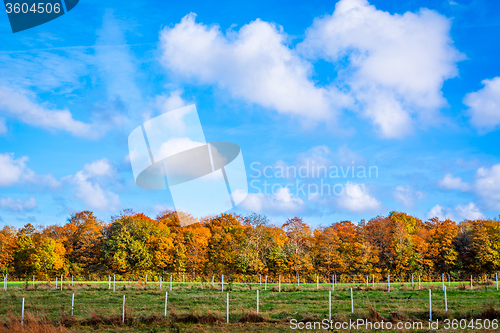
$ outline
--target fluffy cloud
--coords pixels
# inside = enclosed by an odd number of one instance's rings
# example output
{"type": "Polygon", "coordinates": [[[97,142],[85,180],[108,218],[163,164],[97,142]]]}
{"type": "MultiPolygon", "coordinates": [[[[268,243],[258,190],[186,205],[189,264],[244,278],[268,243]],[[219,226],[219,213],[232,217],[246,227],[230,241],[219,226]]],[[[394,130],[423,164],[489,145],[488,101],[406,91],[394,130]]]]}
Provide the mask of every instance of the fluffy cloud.
{"type": "Polygon", "coordinates": [[[204,84],[213,84],[228,90],[232,95],[253,103],[272,108],[282,113],[300,115],[315,119],[330,118],[332,109],[331,100],[335,100],[337,104],[344,105],[349,102],[347,98],[336,90],[317,87],[311,79],[312,65],[298,56],[295,52],[285,45],[287,37],[281,28],[272,23],[264,22],[258,19],[244,26],[238,31],[230,31],[225,36],[217,25],[209,26],[195,22],[195,14],[189,14],[172,28],[165,28],[160,35],[160,43],[162,51],[162,64],[172,72],[184,78],[194,79],[204,84]]]}
{"type": "Polygon", "coordinates": [[[409,208],[413,208],[415,205],[416,200],[420,199],[423,197],[423,193],[419,191],[415,191],[412,187],[408,185],[404,186],[400,185],[395,188],[394,195],[395,200],[401,203],[405,206],[409,208]]]}
{"type": "Polygon", "coordinates": [[[34,210],[37,206],[36,198],[32,197],[25,201],[24,201],[20,199],[14,199],[10,197],[6,197],[8,198],[0,198],[0,208],[4,209],[4,210],[13,212],[22,213],[34,210]]]}
{"type": "Polygon", "coordinates": [[[467,191],[470,189],[470,185],[468,183],[461,181],[463,180],[459,177],[454,177],[450,174],[446,174],[444,178],[443,179],[438,181],[438,186],[442,188],[443,189],[450,190],[454,190],[467,191]]]}
{"type": "Polygon", "coordinates": [[[468,112],[471,118],[470,120],[473,126],[483,131],[490,131],[500,124],[500,77],[497,77],[491,80],[485,80],[481,82],[484,86],[481,90],[467,94],[464,98],[463,103],[469,107],[468,112]]]}
{"type": "Polygon", "coordinates": [[[107,159],[102,159],[85,165],[83,169],[74,175],[65,177],[63,179],[73,185],[74,194],[76,198],[84,203],[91,209],[99,211],[116,211],[120,205],[119,196],[111,191],[104,188],[104,184],[106,181],[113,180],[116,176],[116,170],[107,159]]]}
{"type": "Polygon", "coordinates": [[[22,184],[32,184],[54,188],[58,187],[61,184],[51,175],[38,175],[32,170],[28,168],[26,164],[30,159],[26,156],[19,158],[14,158],[14,154],[4,154],[0,153],[0,187],[9,186],[19,183],[22,184]]]}
{"type": "Polygon", "coordinates": [[[487,206],[495,210],[500,210],[500,164],[496,164],[490,168],[482,167],[477,170],[474,186],[474,190],[483,200],[487,206]]]}
{"type": "Polygon", "coordinates": [[[449,219],[457,221],[466,220],[472,220],[481,219],[485,217],[476,206],[474,203],[470,202],[469,204],[465,205],[460,205],[460,204],[453,208],[444,207],[440,205],[435,205],[427,214],[428,219],[432,218],[437,217],[442,220],[449,219]]]}
{"type": "Polygon", "coordinates": [[[357,213],[366,212],[372,212],[377,210],[381,208],[381,203],[375,198],[370,195],[367,190],[365,184],[357,184],[349,182],[345,185],[343,193],[338,197],[337,204],[339,209],[357,213]]]}
{"type": "Polygon", "coordinates": [[[0,119],[0,135],[7,133],[8,130],[6,126],[5,119],[1,118],[0,119]]]}
{"type": "Polygon", "coordinates": [[[339,80],[348,86],[357,100],[361,103],[364,116],[368,117],[379,128],[382,135],[386,137],[402,137],[413,129],[413,116],[427,122],[437,119],[436,111],[447,103],[441,92],[443,81],[458,74],[456,63],[463,56],[454,48],[450,33],[451,21],[431,10],[423,9],[417,13],[391,14],[377,9],[365,0],[341,0],[336,5],[334,13],[315,20],[312,26],[307,30],[305,40],[297,47],[303,54],[312,59],[322,58],[335,64],[339,71],[339,80]],[[348,59],[348,63],[344,64],[343,59],[348,59]]]}
{"type": "Polygon", "coordinates": [[[303,212],[305,208],[305,204],[303,200],[293,195],[289,188],[279,188],[276,193],[267,195],[262,193],[249,193],[246,198],[241,204],[242,207],[256,213],[264,213],[280,215],[294,215],[303,212]]]}
{"type": "Polygon", "coordinates": [[[30,125],[51,130],[63,130],[79,137],[89,137],[94,138],[99,135],[93,125],[84,123],[73,119],[72,115],[69,110],[56,110],[36,103],[32,97],[28,97],[30,93],[21,89],[12,89],[6,86],[0,86],[0,112],[9,116],[20,120],[30,125]]]}

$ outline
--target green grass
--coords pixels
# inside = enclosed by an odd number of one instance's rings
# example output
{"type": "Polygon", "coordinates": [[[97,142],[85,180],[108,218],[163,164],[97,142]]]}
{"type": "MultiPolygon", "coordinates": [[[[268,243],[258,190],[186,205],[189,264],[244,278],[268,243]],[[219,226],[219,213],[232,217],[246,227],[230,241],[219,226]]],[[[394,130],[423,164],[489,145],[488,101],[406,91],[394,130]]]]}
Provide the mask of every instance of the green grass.
{"type": "MultiPolygon", "coordinates": [[[[25,313],[27,320],[42,322],[57,326],[62,325],[73,331],[93,331],[98,327],[99,331],[146,332],[184,331],[189,332],[290,332],[289,321],[293,318],[299,321],[320,321],[328,316],[328,293],[332,284],[321,284],[317,290],[316,284],[282,284],[280,293],[277,284],[267,284],[267,291],[258,283],[226,283],[224,293],[219,282],[214,286],[210,283],[174,283],[171,292],[167,281],[160,290],[158,282],[151,282],[146,285],[142,282],[117,282],[115,291],[108,290],[108,282],[76,282],[72,288],[66,281],[62,290],[56,289],[53,282],[38,282],[33,286],[24,282],[9,282],[7,291],[0,290],[0,321],[7,327],[20,318],[22,297],[25,297],[25,313]],[[226,292],[230,293],[230,325],[226,324],[226,292]],[[123,294],[126,296],[126,325],[121,324],[123,294]],[[168,291],[167,319],[163,319],[165,296],[168,291]],[[74,317],[71,318],[71,294],[75,295],[74,317]],[[259,316],[256,315],[256,293],[259,289],[259,316]],[[246,319],[263,323],[239,323],[246,319]]],[[[495,285],[478,285],[471,291],[467,283],[454,282],[449,287],[447,282],[448,313],[444,311],[444,294],[439,283],[422,283],[422,289],[418,291],[418,283],[413,288],[410,283],[391,283],[391,292],[387,292],[387,284],[366,285],[362,284],[338,284],[332,294],[332,319],[340,321],[361,318],[373,318],[374,312],[370,313],[371,307],[386,321],[409,320],[426,322],[429,316],[428,301],[428,289],[432,289],[433,319],[458,318],[480,318],[488,308],[500,309],[500,294],[495,285]],[[351,313],[350,288],[353,288],[354,313],[351,313]]]]}

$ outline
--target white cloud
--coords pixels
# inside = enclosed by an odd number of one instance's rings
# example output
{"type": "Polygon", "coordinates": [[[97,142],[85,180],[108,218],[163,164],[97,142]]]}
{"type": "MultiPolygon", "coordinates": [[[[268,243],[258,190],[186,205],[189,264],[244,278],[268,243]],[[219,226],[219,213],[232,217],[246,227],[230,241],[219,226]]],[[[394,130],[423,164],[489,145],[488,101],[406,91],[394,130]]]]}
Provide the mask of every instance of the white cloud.
{"type": "Polygon", "coordinates": [[[338,197],[337,203],[339,209],[357,213],[362,212],[376,211],[381,208],[381,203],[375,198],[370,195],[367,190],[365,184],[359,184],[349,182],[345,185],[343,193],[338,197]]]}
{"type": "Polygon", "coordinates": [[[378,10],[365,0],[342,0],[337,3],[333,14],[316,19],[313,24],[306,32],[306,39],[296,47],[306,56],[312,59],[322,58],[335,64],[339,71],[338,81],[347,85],[362,107],[364,116],[369,118],[379,128],[382,135],[386,137],[401,137],[412,131],[415,117],[427,123],[435,122],[438,117],[437,110],[447,104],[441,91],[444,80],[458,75],[456,62],[464,57],[454,48],[450,33],[451,21],[434,11],[423,9],[416,13],[394,14],[378,10]],[[348,59],[347,65],[341,61],[348,59]]]}
{"type": "Polygon", "coordinates": [[[228,31],[225,36],[217,25],[209,26],[195,22],[195,14],[189,14],[172,28],[166,28],[160,32],[160,41],[162,52],[162,64],[169,70],[183,78],[194,79],[204,84],[213,84],[229,91],[232,95],[253,103],[274,109],[281,113],[299,115],[314,119],[326,119],[331,117],[332,105],[330,100],[335,100],[336,104],[343,106],[351,102],[334,88],[328,89],[317,87],[311,79],[312,65],[302,59],[286,45],[287,37],[281,28],[272,23],[264,22],[258,19],[244,26],[238,31],[228,31]]]}
{"type": "Polygon", "coordinates": [[[32,197],[25,201],[24,201],[20,199],[14,199],[10,197],[6,197],[8,198],[0,198],[0,208],[1,208],[7,211],[22,213],[34,210],[37,206],[36,198],[32,197]]]}
{"type": "Polygon", "coordinates": [[[438,181],[438,186],[442,188],[443,189],[450,190],[454,190],[467,191],[470,189],[470,185],[468,183],[461,181],[463,180],[459,177],[454,177],[450,174],[446,174],[444,178],[443,179],[438,181]]]}
{"type": "Polygon", "coordinates": [[[304,201],[292,194],[289,188],[280,188],[273,194],[253,193],[249,193],[246,198],[241,204],[242,207],[253,212],[260,213],[264,213],[280,215],[290,215],[297,214],[304,211],[305,207],[304,201]]]}
{"type": "Polygon", "coordinates": [[[395,188],[394,195],[395,200],[401,203],[405,206],[409,208],[411,208],[415,206],[415,204],[416,200],[420,199],[423,197],[423,193],[420,191],[415,191],[412,187],[408,185],[404,186],[400,185],[395,188]]]}
{"type": "Polygon", "coordinates": [[[482,131],[490,131],[500,125],[500,77],[496,77],[491,80],[483,80],[482,83],[485,86],[477,92],[468,93],[464,98],[463,103],[469,107],[468,112],[471,118],[470,120],[473,126],[482,131]]]}
{"type": "Polygon", "coordinates": [[[485,217],[476,206],[474,203],[470,202],[469,204],[465,205],[460,205],[460,204],[453,208],[446,207],[436,204],[427,214],[428,219],[432,218],[437,217],[441,220],[449,219],[454,221],[471,220],[482,219],[485,217]]]}
{"type": "Polygon", "coordinates": [[[477,170],[476,177],[474,185],[474,190],[483,200],[486,205],[491,208],[495,210],[500,210],[500,164],[496,164],[490,168],[482,167],[477,170]]]}
{"type": "MultiPolygon", "coordinates": [[[[187,105],[186,101],[181,97],[182,93],[182,90],[175,90],[171,92],[167,95],[161,95],[156,97],[156,104],[161,114],[183,107],[187,105]]],[[[180,123],[184,126],[182,119],[183,113],[177,113],[179,118],[180,123]]]]}
{"type": "Polygon", "coordinates": [[[32,184],[44,186],[51,188],[56,188],[61,184],[51,175],[38,175],[32,170],[28,168],[26,164],[30,159],[26,156],[15,159],[13,154],[6,153],[4,154],[0,153],[0,187],[9,186],[19,183],[22,184],[32,184]]]}
{"type": "Polygon", "coordinates": [[[14,90],[5,86],[0,86],[0,113],[16,118],[27,124],[38,127],[51,130],[63,130],[79,137],[90,137],[95,139],[99,134],[92,124],[87,124],[77,120],[73,119],[72,115],[69,110],[56,110],[37,103],[30,97],[30,93],[21,89],[14,90]]]}
{"type": "Polygon", "coordinates": [[[62,178],[74,186],[73,190],[76,198],[84,203],[91,209],[99,211],[116,211],[120,204],[119,196],[108,189],[104,188],[103,183],[116,177],[116,170],[107,159],[101,159],[85,165],[83,170],[79,171],[74,175],[62,178]]]}

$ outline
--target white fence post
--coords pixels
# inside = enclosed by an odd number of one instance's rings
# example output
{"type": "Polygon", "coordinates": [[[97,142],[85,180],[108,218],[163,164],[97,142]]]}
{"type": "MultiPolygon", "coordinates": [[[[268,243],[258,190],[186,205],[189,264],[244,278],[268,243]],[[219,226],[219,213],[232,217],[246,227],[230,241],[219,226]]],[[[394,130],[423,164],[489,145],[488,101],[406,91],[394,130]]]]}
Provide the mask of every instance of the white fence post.
{"type": "Polygon", "coordinates": [[[473,285],[472,274],[470,277],[470,283],[471,291],[473,289],[473,285]]]}
{"type": "Polygon", "coordinates": [[[429,289],[429,321],[433,320],[432,319],[432,311],[431,296],[431,289],[429,289]]]}
{"type": "Polygon", "coordinates": [[[214,288],[214,274],[212,277],[212,285],[214,288]]]}
{"type": "Polygon", "coordinates": [[[222,288],[221,290],[223,293],[224,289],[224,276],[222,273],[222,288]]]}
{"type": "Polygon", "coordinates": [[[35,285],[35,277],[33,274],[33,288],[35,285]]]}
{"type": "Polygon", "coordinates": [[[185,282],[185,275],[183,273],[183,285],[185,282]]]}
{"type": "Polygon", "coordinates": [[[297,286],[299,286],[300,282],[300,276],[301,275],[297,274],[297,286]]]}
{"type": "Polygon", "coordinates": [[[113,291],[115,291],[115,274],[113,277],[113,291]]]}
{"type": "Polygon", "coordinates": [[[279,275],[279,292],[281,292],[281,275],[279,275]]]}
{"type": "Polygon", "coordinates": [[[372,274],[372,288],[374,288],[374,274],[372,274]]]}
{"type": "Polygon", "coordinates": [[[497,292],[499,288],[498,281],[498,273],[495,273],[496,281],[496,286],[497,292]]]}
{"type": "Polygon", "coordinates": [[[444,286],[444,294],[445,308],[445,312],[447,312],[447,297],[446,286],[444,286]]]}
{"type": "Polygon", "coordinates": [[[419,274],[419,291],[421,288],[421,277],[419,274]]]}
{"type": "Polygon", "coordinates": [[[71,316],[73,316],[74,310],[74,293],[72,294],[71,309],[71,316]]]}
{"type": "Polygon", "coordinates": [[[72,280],[71,284],[73,287],[73,274],[72,276],[72,280]]]}
{"type": "Polygon", "coordinates": [[[388,292],[390,292],[390,275],[388,275],[388,292]]]}
{"type": "Polygon", "coordinates": [[[319,289],[319,275],[317,275],[317,289],[319,289]]]}
{"type": "Polygon", "coordinates": [[[328,304],[328,312],[329,314],[328,319],[331,320],[331,291],[329,291],[328,304]]]}
{"type": "Polygon", "coordinates": [[[56,277],[56,291],[58,288],[58,277],[56,277]]]}
{"type": "Polygon", "coordinates": [[[368,288],[369,284],[369,277],[367,274],[366,279],[366,285],[368,288]]]}
{"type": "Polygon", "coordinates": [[[414,281],[413,274],[411,275],[412,283],[412,288],[414,285],[414,281]]]}
{"type": "Polygon", "coordinates": [[[265,289],[267,292],[267,274],[265,277],[265,289]]]}
{"type": "Polygon", "coordinates": [[[164,313],[165,318],[167,315],[167,306],[168,296],[168,292],[166,292],[165,294],[165,298],[164,313]]]}
{"type": "Polygon", "coordinates": [[[126,322],[125,321],[125,295],[123,295],[123,299],[122,312],[122,323],[126,322]]]}
{"type": "Polygon", "coordinates": [[[350,288],[351,302],[351,313],[355,312],[354,311],[353,302],[353,292],[352,288],[350,288]]]}
{"type": "Polygon", "coordinates": [[[170,291],[172,291],[172,275],[170,275],[170,291]]]}
{"type": "Polygon", "coordinates": [[[259,290],[257,290],[257,295],[256,306],[257,314],[259,314],[259,290]]]}
{"type": "Polygon", "coordinates": [[[444,284],[444,273],[442,273],[442,289],[444,290],[445,285],[444,284]]]}
{"type": "Polygon", "coordinates": [[[145,276],[145,282],[147,285],[147,273],[145,276]]]}
{"type": "Polygon", "coordinates": [[[62,292],[63,288],[63,274],[61,274],[61,284],[60,289],[62,292]]]}
{"type": "Polygon", "coordinates": [[[160,276],[160,289],[162,289],[162,276],[160,276]]]}
{"type": "Polygon", "coordinates": [[[260,275],[259,273],[259,284],[262,285],[261,273],[260,275]]]}
{"type": "Polygon", "coordinates": [[[335,289],[334,276],[334,275],[332,275],[332,291],[336,290],[335,289]]]}
{"type": "Polygon", "coordinates": [[[111,277],[112,276],[108,275],[108,290],[111,290],[111,277]]]}
{"type": "Polygon", "coordinates": [[[21,325],[23,325],[24,317],[24,310],[25,300],[26,299],[22,298],[22,312],[21,321],[21,325]]]}
{"type": "Polygon", "coordinates": [[[229,293],[227,293],[227,301],[226,316],[226,322],[229,323],[229,293]]]}

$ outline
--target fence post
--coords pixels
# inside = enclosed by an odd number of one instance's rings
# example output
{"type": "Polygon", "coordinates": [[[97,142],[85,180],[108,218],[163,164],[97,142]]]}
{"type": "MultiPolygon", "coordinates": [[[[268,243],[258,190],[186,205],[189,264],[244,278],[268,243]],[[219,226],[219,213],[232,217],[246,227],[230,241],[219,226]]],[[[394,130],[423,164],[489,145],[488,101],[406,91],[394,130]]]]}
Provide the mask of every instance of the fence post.
{"type": "Polygon", "coordinates": [[[35,277],[33,274],[33,288],[35,285],[35,277]]]}
{"type": "Polygon", "coordinates": [[[317,275],[317,291],[319,288],[319,275],[317,275]]]}
{"type": "Polygon", "coordinates": [[[73,274],[72,276],[72,280],[71,284],[73,287],[73,274]]]}
{"type": "Polygon", "coordinates": [[[224,289],[224,276],[222,273],[222,288],[221,290],[223,293],[224,289]]]}
{"type": "Polygon", "coordinates": [[[256,306],[257,314],[259,314],[259,290],[257,290],[257,297],[256,306]]]}
{"type": "Polygon", "coordinates": [[[172,291],[172,275],[170,275],[170,291],[172,291]]]}
{"type": "Polygon", "coordinates": [[[487,284],[487,275],[485,273],[485,284],[487,284]]]}
{"type": "Polygon", "coordinates": [[[212,285],[214,288],[214,274],[212,277],[212,285]]]}
{"type": "Polygon", "coordinates": [[[281,275],[279,275],[279,292],[281,292],[281,275]]]}
{"type": "Polygon", "coordinates": [[[351,313],[355,312],[354,311],[353,308],[354,310],[353,305],[353,292],[352,288],[350,288],[351,302],[351,313]]]}
{"type": "Polygon", "coordinates": [[[297,274],[297,286],[299,286],[300,282],[300,276],[301,275],[297,274]]]}
{"type": "Polygon", "coordinates": [[[444,284],[444,273],[442,273],[442,289],[444,290],[445,285],[444,284]]]}
{"type": "Polygon", "coordinates": [[[71,309],[71,316],[73,316],[74,306],[74,293],[72,294],[71,309]]]}
{"type": "Polygon", "coordinates": [[[168,292],[166,292],[165,294],[165,298],[164,313],[165,318],[167,315],[167,306],[168,296],[168,292]]]}
{"type": "Polygon", "coordinates": [[[431,289],[429,289],[429,321],[433,320],[432,319],[432,312],[431,297],[431,289]]]}
{"type": "Polygon", "coordinates": [[[125,321],[125,295],[123,295],[123,299],[122,312],[122,323],[126,322],[125,321]]]}
{"type": "Polygon", "coordinates": [[[227,293],[227,302],[226,317],[226,322],[229,323],[229,293],[227,293]]]}
{"type": "Polygon", "coordinates": [[[112,276],[108,275],[108,290],[111,290],[111,277],[112,276]]]}
{"type": "Polygon", "coordinates": [[[449,288],[451,285],[451,278],[449,273],[448,276],[449,288]]]}
{"type": "Polygon", "coordinates": [[[113,280],[113,291],[115,291],[115,275],[114,273],[113,280]]]}
{"type": "Polygon", "coordinates": [[[23,325],[24,317],[24,310],[25,300],[23,296],[22,301],[22,312],[21,321],[21,325],[23,325]]]}
{"type": "Polygon", "coordinates": [[[388,275],[388,292],[390,292],[390,275],[388,275]]]}
{"type": "Polygon", "coordinates": [[[497,292],[499,288],[498,283],[498,273],[495,273],[496,281],[496,286],[497,292]]]}
{"type": "Polygon", "coordinates": [[[329,291],[328,294],[329,294],[328,301],[328,306],[329,320],[331,320],[331,291],[329,291]]]}
{"type": "Polygon", "coordinates": [[[421,277],[419,274],[419,291],[421,288],[421,277]]]}
{"type": "Polygon", "coordinates": [[[259,280],[260,286],[262,283],[261,278],[261,274],[259,274],[259,280]]]}
{"type": "Polygon", "coordinates": [[[470,283],[471,291],[473,289],[473,285],[472,274],[470,277],[470,283]]]}
{"type": "Polygon", "coordinates": [[[335,289],[334,276],[334,275],[332,275],[332,291],[336,290],[335,289]]]}
{"type": "Polygon", "coordinates": [[[63,274],[61,274],[61,284],[60,289],[62,292],[63,288],[63,274]]]}
{"type": "Polygon", "coordinates": [[[145,282],[147,285],[147,273],[145,276],[145,282]]]}
{"type": "Polygon", "coordinates": [[[372,274],[372,288],[374,288],[374,274],[372,274]]]}
{"type": "Polygon", "coordinates": [[[445,312],[447,312],[447,297],[446,286],[444,286],[444,294],[445,308],[445,312]]]}
{"type": "Polygon", "coordinates": [[[58,278],[56,275],[56,291],[58,288],[58,278]]]}
{"type": "Polygon", "coordinates": [[[265,291],[267,291],[267,274],[265,277],[265,291]]]}
{"type": "Polygon", "coordinates": [[[183,273],[183,285],[185,282],[185,275],[183,273]]]}
{"type": "Polygon", "coordinates": [[[160,276],[160,289],[162,289],[162,276],[160,276]]]}
{"type": "Polygon", "coordinates": [[[367,274],[366,279],[366,286],[368,287],[369,282],[369,278],[367,274]]]}

